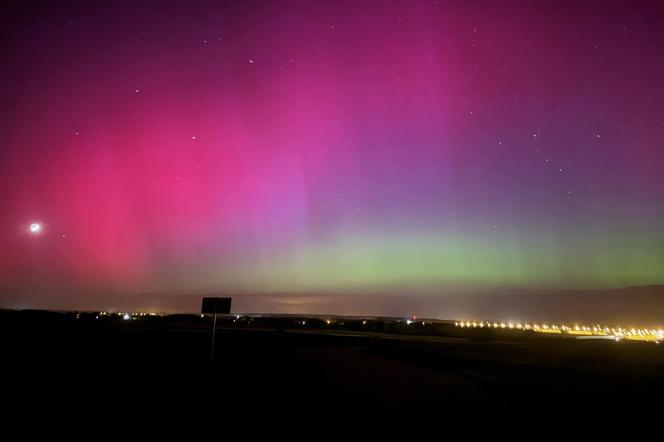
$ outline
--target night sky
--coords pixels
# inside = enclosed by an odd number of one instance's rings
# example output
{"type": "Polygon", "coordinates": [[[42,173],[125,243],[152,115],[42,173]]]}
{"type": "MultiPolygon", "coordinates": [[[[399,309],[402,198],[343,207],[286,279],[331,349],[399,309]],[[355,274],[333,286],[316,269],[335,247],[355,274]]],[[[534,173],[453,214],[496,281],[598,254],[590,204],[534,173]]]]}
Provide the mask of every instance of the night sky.
{"type": "Polygon", "coordinates": [[[258,311],[322,311],[348,313],[411,313],[416,295],[426,293],[428,307],[417,313],[446,316],[434,306],[448,297],[524,289],[533,300],[559,290],[604,291],[619,287],[664,284],[664,7],[661,2],[615,1],[327,1],[184,1],[4,2],[0,9],[0,305],[12,307],[122,307],[122,300],[189,294],[262,294],[249,308],[258,311]],[[275,308],[264,296],[286,294],[275,308]]]}

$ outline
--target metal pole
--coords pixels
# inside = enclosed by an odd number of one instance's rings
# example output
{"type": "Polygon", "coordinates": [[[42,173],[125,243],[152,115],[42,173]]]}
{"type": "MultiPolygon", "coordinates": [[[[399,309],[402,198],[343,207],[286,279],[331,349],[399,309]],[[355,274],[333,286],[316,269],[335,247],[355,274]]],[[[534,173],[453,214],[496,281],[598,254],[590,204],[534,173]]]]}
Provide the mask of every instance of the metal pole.
{"type": "Polygon", "coordinates": [[[217,314],[215,310],[213,325],[212,341],[211,346],[210,358],[211,366],[213,365],[214,359],[215,339],[216,330],[217,314]]]}

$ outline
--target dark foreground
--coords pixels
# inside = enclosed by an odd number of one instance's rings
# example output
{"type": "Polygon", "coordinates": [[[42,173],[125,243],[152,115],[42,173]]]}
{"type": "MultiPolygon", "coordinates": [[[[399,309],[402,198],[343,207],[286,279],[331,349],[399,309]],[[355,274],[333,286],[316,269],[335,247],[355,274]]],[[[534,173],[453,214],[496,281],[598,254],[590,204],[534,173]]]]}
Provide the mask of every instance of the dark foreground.
{"type": "Polygon", "coordinates": [[[524,338],[513,334],[471,335],[444,324],[406,328],[381,321],[335,320],[331,326],[319,319],[283,318],[226,318],[219,320],[214,365],[210,363],[211,319],[194,316],[168,316],[125,321],[118,318],[96,318],[94,314],[72,314],[0,311],[5,403],[11,403],[16,417],[54,416],[84,418],[114,425],[131,421],[149,425],[194,421],[200,426],[235,427],[247,421],[256,429],[266,425],[331,429],[424,425],[435,426],[456,422],[456,417],[496,418],[534,416],[551,421],[590,416],[614,419],[647,417],[660,411],[664,390],[664,346],[650,343],[524,338]]]}

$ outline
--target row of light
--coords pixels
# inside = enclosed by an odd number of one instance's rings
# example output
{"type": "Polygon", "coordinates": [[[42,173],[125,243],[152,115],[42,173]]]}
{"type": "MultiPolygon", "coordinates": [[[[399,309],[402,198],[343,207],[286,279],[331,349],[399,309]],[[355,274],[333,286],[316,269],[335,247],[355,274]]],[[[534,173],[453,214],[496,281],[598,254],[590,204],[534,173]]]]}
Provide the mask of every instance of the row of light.
{"type": "Polygon", "coordinates": [[[147,313],[143,312],[116,312],[112,313],[108,312],[98,312],[100,313],[96,316],[97,320],[100,316],[109,316],[116,315],[122,317],[122,319],[127,320],[134,319],[142,317],[151,316],[161,316],[160,314],[152,312],[147,313]]]}
{"type": "Polygon", "coordinates": [[[524,330],[531,330],[536,332],[553,333],[558,333],[567,332],[573,334],[576,332],[582,332],[591,333],[597,335],[621,337],[641,337],[652,336],[659,340],[664,339],[664,329],[638,329],[634,328],[626,329],[620,327],[616,328],[603,327],[599,325],[592,326],[582,325],[575,325],[572,327],[565,325],[532,324],[526,323],[501,322],[477,321],[472,322],[468,321],[455,322],[455,327],[468,328],[494,328],[524,330]]]}

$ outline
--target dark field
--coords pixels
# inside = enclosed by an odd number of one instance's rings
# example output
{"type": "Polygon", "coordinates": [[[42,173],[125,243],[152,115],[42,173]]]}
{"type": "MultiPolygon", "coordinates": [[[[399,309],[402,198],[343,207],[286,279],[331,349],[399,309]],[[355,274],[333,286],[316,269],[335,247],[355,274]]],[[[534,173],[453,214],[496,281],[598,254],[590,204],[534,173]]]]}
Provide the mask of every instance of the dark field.
{"type": "Polygon", "coordinates": [[[387,428],[392,426],[433,425],[454,421],[456,416],[494,417],[531,415],[547,419],[593,416],[638,417],[658,411],[664,389],[664,347],[652,343],[575,340],[533,337],[511,333],[475,333],[443,323],[407,326],[387,320],[335,319],[331,325],[315,318],[277,318],[224,317],[218,321],[214,366],[210,365],[211,319],[194,316],[151,317],[125,321],[116,317],[95,319],[96,314],[75,314],[1,311],[2,363],[6,381],[5,398],[15,405],[12,412],[20,416],[71,414],[115,424],[131,421],[149,424],[157,415],[171,423],[193,419],[198,425],[211,419],[215,426],[234,426],[244,419],[257,425],[310,426],[339,429],[360,426],[387,428]]]}

